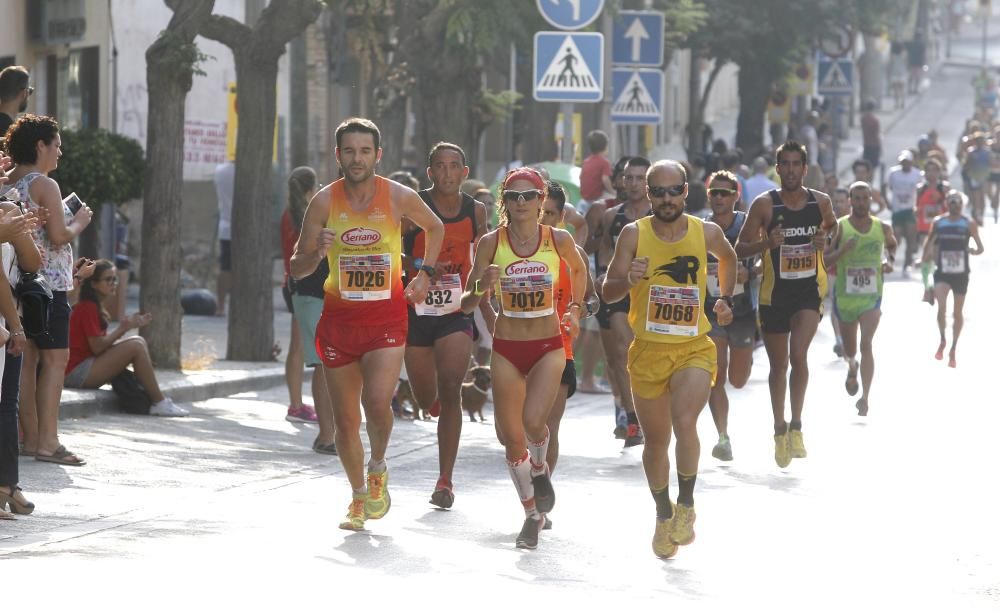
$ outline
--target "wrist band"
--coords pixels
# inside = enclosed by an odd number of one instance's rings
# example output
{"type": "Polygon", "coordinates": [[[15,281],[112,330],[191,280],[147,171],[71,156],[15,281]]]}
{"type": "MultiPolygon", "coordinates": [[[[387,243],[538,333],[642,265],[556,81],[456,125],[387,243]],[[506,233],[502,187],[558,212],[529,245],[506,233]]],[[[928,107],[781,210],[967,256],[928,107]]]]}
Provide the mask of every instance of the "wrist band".
{"type": "Polygon", "coordinates": [[[474,285],[473,296],[481,296],[485,294],[486,290],[485,288],[481,288],[480,285],[481,280],[476,280],[474,285]]]}

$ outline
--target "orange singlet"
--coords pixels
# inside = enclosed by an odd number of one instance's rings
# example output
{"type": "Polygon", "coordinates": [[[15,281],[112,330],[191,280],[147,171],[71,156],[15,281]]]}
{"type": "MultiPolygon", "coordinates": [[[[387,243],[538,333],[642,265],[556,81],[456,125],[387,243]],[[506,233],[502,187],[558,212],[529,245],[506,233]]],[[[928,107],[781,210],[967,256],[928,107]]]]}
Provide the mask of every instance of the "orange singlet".
{"type": "Polygon", "coordinates": [[[338,325],[357,323],[371,325],[406,320],[406,302],[403,296],[403,284],[401,274],[401,247],[400,224],[392,217],[389,180],[375,175],[376,190],[369,207],[361,212],[353,211],[349,204],[344,189],[344,180],[340,179],[331,184],[330,214],[326,227],[335,231],[338,237],[327,254],[330,272],[324,286],[325,296],[324,311],[335,315],[338,325]]]}

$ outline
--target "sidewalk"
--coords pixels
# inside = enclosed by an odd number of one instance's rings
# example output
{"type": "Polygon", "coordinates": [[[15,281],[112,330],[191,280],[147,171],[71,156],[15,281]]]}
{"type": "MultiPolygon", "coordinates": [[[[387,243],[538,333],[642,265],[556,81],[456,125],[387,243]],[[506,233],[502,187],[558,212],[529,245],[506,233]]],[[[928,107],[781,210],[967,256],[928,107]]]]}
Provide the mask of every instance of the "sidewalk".
{"type": "MultiPolygon", "coordinates": [[[[224,360],[227,346],[228,322],[226,317],[182,316],[181,362],[190,368],[180,371],[156,369],[157,379],[164,394],[177,402],[191,402],[232,395],[243,391],[266,389],[284,383],[284,361],[289,345],[291,316],[284,304],[279,286],[273,289],[275,342],[281,345],[282,353],[276,362],[241,362],[224,360]]],[[[102,414],[120,414],[115,395],[108,384],[98,390],[64,389],[60,405],[60,419],[80,418],[102,414]]],[[[138,311],[138,284],[129,286],[128,313],[138,311]]]]}

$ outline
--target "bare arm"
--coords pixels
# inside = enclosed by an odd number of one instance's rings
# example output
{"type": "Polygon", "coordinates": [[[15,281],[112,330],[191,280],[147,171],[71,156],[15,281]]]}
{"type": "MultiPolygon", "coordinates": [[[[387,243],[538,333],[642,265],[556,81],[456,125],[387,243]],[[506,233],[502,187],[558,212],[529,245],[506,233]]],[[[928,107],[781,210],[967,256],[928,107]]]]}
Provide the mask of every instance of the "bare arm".
{"type": "Polygon", "coordinates": [[[735,289],[737,270],[737,257],[734,249],[726,238],[724,232],[717,224],[710,222],[705,222],[704,227],[706,250],[714,256],[719,262],[718,274],[721,296],[732,296],[735,289]]]}
{"type": "Polygon", "coordinates": [[[42,177],[32,182],[29,190],[32,200],[47,211],[47,217],[45,228],[50,241],[57,246],[68,244],[86,228],[90,221],[93,214],[89,207],[84,204],[77,212],[68,226],[65,222],[63,212],[63,205],[59,187],[55,181],[47,177],[42,177]]]}
{"type": "Polygon", "coordinates": [[[590,231],[585,241],[584,248],[588,254],[594,254],[599,248],[604,229],[603,224],[603,215],[606,210],[601,203],[594,203],[587,212],[585,217],[590,231]]]}
{"type": "Polygon", "coordinates": [[[325,228],[330,211],[330,202],[329,185],[318,192],[309,203],[304,216],[301,230],[290,261],[290,274],[295,279],[301,279],[313,273],[319,265],[336,238],[333,230],[325,228]]]}
{"type": "Polygon", "coordinates": [[[882,226],[883,234],[885,241],[885,249],[888,254],[894,255],[897,249],[898,243],[893,231],[891,224],[879,221],[882,226]]]}
{"type": "Polygon", "coordinates": [[[585,217],[572,205],[566,204],[564,208],[565,222],[573,226],[574,230],[573,237],[577,245],[584,246],[587,241],[589,233],[589,226],[585,217]]]}
{"type": "Polygon", "coordinates": [[[88,345],[92,353],[96,356],[100,355],[111,347],[130,330],[148,324],[151,320],[151,316],[147,314],[137,314],[127,316],[112,332],[102,336],[87,336],[88,345]]]}
{"type": "Polygon", "coordinates": [[[572,294],[566,314],[560,315],[564,327],[568,327],[571,339],[575,339],[579,332],[579,320],[584,314],[583,304],[585,299],[587,284],[587,273],[585,261],[580,255],[572,236],[568,232],[558,229],[553,229],[553,238],[558,251],[569,268],[572,282],[572,294]]]}
{"type": "MultiPolygon", "coordinates": [[[[393,188],[393,192],[397,197],[396,206],[400,216],[407,218],[423,230],[425,235],[424,265],[432,267],[436,264],[444,238],[444,227],[441,220],[413,190],[396,184],[393,188]]],[[[420,271],[410,282],[404,292],[405,299],[415,304],[424,302],[430,281],[425,271],[420,271]]]]}
{"type": "Polygon", "coordinates": [[[461,300],[461,311],[470,315],[489,293],[499,274],[498,267],[490,265],[497,246],[499,229],[488,233],[481,238],[476,247],[473,266],[466,283],[466,288],[461,300]],[[477,281],[481,293],[476,294],[477,281]],[[487,275],[489,269],[493,270],[487,275]]]}
{"type": "Polygon", "coordinates": [[[769,248],[775,248],[783,242],[783,238],[780,225],[775,227],[769,234],[765,233],[766,226],[769,222],[772,206],[770,197],[766,193],[757,197],[751,205],[745,222],[735,246],[735,252],[738,258],[742,259],[757,255],[769,248]]]}
{"type": "Polygon", "coordinates": [[[832,238],[828,243],[824,252],[824,263],[829,266],[835,265],[841,256],[852,248],[854,244],[841,246],[840,240],[842,235],[839,223],[834,230],[832,238]]]}
{"type": "Polygon", "coordinates": [[[618,238],[614,253],[605,278],[600,288],[600,292],[605,302],[611,303],[621,300],[626,296],[633,285],[643,276],[648,265],[647,259],[637,259],[636,254],[638,239],[638,230],[634,223],[625,226],[618,238]]]}
{"type": "Polygon", "coordinates": [[[977,247],[969,252],[973,255],[979,255],[983,253],[984,249],[983,244],[980,237],[978,224],[974,221],[970,221],[970,234],[977,247]]]}

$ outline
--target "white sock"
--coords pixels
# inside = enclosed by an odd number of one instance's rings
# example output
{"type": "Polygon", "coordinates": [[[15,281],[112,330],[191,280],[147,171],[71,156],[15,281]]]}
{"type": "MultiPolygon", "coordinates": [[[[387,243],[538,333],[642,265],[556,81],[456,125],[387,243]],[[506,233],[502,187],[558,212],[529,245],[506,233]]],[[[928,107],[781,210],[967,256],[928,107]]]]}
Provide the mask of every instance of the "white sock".
{"type": "Polygon", "coordinates": [[[517,461],[513,461],[507,460],[508,468],[513,482],[519,498],[527,511],[529,507],[534,508],[534,493],[531,478],[530,455],[526,450],[522,458],[517,461]]]}
{"type": "Polygon", "coordinates": [[[540,475],[546,472],[547,468],[546,459],[547,451],[550,439],[550,432],[546,426],[546,432],[542,442],[528,442],[528,450],[530,458],[531,470],[530,474],[532,477],[540,475]]]}
{"type": "Polygon", "coordinates": [[[368,464],[368,473],[380,473],[386,471],[387,467],[385,460],[384,459],[377,462],[374,460],[370,460],[368,464]]]}

